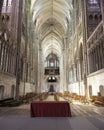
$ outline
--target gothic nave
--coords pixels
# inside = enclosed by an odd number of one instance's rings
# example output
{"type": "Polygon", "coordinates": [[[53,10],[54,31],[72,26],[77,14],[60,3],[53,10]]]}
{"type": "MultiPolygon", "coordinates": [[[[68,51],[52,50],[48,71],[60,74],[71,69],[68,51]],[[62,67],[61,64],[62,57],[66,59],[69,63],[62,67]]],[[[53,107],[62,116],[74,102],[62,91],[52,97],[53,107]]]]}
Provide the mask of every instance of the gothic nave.
{"type": "Polygon", "coordinates": [[[43,128],[46,130],[56,130],[82,130],[80,129],[88,130],[104,130],[104,69],[104,0],[0,0],[0,129],[6,130],[11,129],[15,129],[19,130],[22,129],[31,130],[37,128],[39,130],[43,128]],[[33,119],[29,118],[30,104],[34,101],[65,101],[69,102],[71,108],[72,116],[71,118],[39,118],[33,119]],[[22,126],[22,122],[27,125],[22,127],[22,126]],[[30,122],[35,122],[36,126],[30,122]],[[29,122],[33,126],[29,127],[29,122]],[[48,121],[50,125],[46,126],[48,121]],[[12,122],[14,118],[14,126],[12,122]],[[21,122],[18,121],[20,117],[21,122]],[[18,126],[17,128],[16,122],[17,122],[18,126]]]}

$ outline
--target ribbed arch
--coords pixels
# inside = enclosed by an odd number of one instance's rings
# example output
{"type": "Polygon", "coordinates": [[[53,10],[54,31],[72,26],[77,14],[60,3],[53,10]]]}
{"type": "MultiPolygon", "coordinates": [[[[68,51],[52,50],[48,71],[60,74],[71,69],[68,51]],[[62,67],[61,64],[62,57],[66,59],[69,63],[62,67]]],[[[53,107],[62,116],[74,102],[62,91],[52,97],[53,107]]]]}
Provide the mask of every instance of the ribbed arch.
{"type": "Polygon", "coordinates": [[[60,57],[62,53],[62,49],[64,45],[63,40],[66,35],[68,27],[68,23],[69,23],[71,18],[70,14],[73,12],[72,1],[73,0],[32,0],[31,3],[32,3],[31,8],[31,12],[33,16],[33,21],[35,25],[35,31],[37,35],[41,41],[41,46],[44,57],[47,57],[48,54],[52,52],[58,55],[58,57],[60,57]]]}
{"type": "Polygon", "coordinates": [[[60,38],[59,40],[55,35],[56,34],[48,34],[50,35],[46,36],[42,42],[42,48],[44,55],[44,57],[48,57],[46,56],[51,53],[51,52],[56,53],[60,58],[62,45],[60,38]]]}

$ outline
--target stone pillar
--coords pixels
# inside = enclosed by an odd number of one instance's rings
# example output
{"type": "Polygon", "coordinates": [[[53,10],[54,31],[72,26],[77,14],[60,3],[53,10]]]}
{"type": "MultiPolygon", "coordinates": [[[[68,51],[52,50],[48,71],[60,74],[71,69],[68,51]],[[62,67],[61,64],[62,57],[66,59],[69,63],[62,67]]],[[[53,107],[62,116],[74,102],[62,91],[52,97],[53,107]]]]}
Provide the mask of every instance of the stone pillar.
{"type": "Polygon", "coordinates": [[[68,88],[68,81],[69,77],[68,79],[69,72],[68,67],[68,44],[67,46],[68,42],[67,44],[67,38],[64,38],[64,46],[63,55],[63,59],[64,71],[63,70],[64,74],[64,90],[66,91],[68,88]]]}
{"type": "Polygon", "coordinates": [[[96,72],[98,69],[98,59],[97,52],[97,48],[95,48],[95,53],[96,65],[96,72]]]}
{"type": "Polygon", "coordinates": [[[43,86],[44,88],[43,84],[44,76],[44,70],[43,61],[42,57],[43,59],[42,55],[41,42],[41,40],[39,40],[39,44],[38,53],[38,93],[42,92],[43,86]]]}
{"type": "Polygon", "coordinates": [[[103,55],[103,51],[102,48],[103,48],[101,43],[99,43],[100,54],[101,60],[101,68],[103,68],[104,59],[103,55]]]}
{"type": "Polygon", "coordinates": [[[5,71],[5,60],[6,56],[5,58],[6,54],[6,46],[4,45],[3,53],[3,57],[2,66],[2,70],[5,71]]]}
{"type": "Polygon", "coordinates": [[[30,61],[28,64],[28,82],[31,83],[31,77],[32,79],[31,75],[32,77],[31,73],[31,69],[32,67],[30,61]]]}
{"type": "Polygon", "coordinates": [[[92,51],[92,49],[90,53],[91,58],[90,67],[90,73],[92,73],[93,69],[92,71],[93,67],[93,60],[92,53],[93,55],[92,51]]]}
{"type": "Polygon", "coordinates": [[[90,61],[91,63],[90,58],[90,52],[88,52],[88,74],[90,74],[90,61]]]}
{"type": "MultiPolygon", "coordinates": [[[[9,49],[7,45],[6,48],[6,56],[5,69],[6,73],[7,72],[8,62],[8,51],[9,49]]],[[[14,58],[14,67],[13,65],[14,73],[13,73],[15,76],[15,55],[14,58]]]]}
{"type": "Polygon", "coordinates": [[[99,69],[101,69],[101,60],[100,53],[99,44],[97,47],[98,57],[98,59],[99,69]]]}
{"type": "MultiPolygon", "coordinates": [[[[33,47],[34,49],[34,58],[33,60],[34,64],[34,68],[33,66],[34,70],[34,76],[35,88],[35,92],[37,92],[38,88],[38,39],[37,37],[34,41],[33,47]]],[[[35,34],[34,35],[35,37],[35,34]]]]}
{"type": "Polygon", "coordinates": [[[71,83],[73,83],[73,68],[71,66],[71,83]]]}
{"type": "Polygon", "coordinates": [[[23,80],[24,84],[23,89],[23,95],[25,95],[25,91],[26,79],[26,58],[24,58],[23,67],[23,80]]]}
{"type": "Polygon", "coordinates": [[[83,13],[82,11],[82,15],[83,27],[82,25],[83,33],[83,66],[84,68],[83,69],[84,73],[83,71],[84,75],[84,86],[85,96],[87,100],[88,98],[88,93],[87,80],[87,62],[88,64],[87,59],[87,20],[86,16],[87,16],[86,8],[87,4],[86,6],[86,0],[81,0],[82,9],[83,13]]]}
{"type": "Polygon", "coordinates": [[[90,53],[91,58],[90,69],[90,73],[92,73],[93,69],[92,71],[93,67],[93,60],[92,53],[92,49],[90,53]]]}
{"type": "Polygon", "coordinates": [[[88,64],[89,70],[88,68],[89,71],[89,75],[91,72],[91,53],[89,51],[89,66],[88,64]]]}
{"type": "Polygon", "coordinates": [[[74,82],[76,82],[76,74],[75,63],[73,66],[73,71],[74,75],[73,79],[74,77],[74,82]]]}
{"type": "Polygon", "coordinates": [[[74,82],[74,75],[75,77],[74,72],[74,64],[72,64],[72,82],[74,82]]]}
{"type": "Polygon", "coordinates": [[[64,53],[63,55],[64,50],[62,50],[62,53],[60,54],[62,54],[60,58],[60,92],[62,92],[64,88],[64,63],[63,58],[64,60],[64,53]]]}
{"type": "Polygon", "coordinates": [[[95,50],[93,48],[93,72],[95,72],[95,50]]]}
{"type": "Polygon", "coordinates": [[[100,44],[100,49],[102,60],[102,68],[104,68],[104,57],[103,52],[104,54],[103,47],[102,40],[100,44]]]}
{"type": "Polygon", "coordinates": [[[18,5],[19,5],[18,9],[19,7],[18,18],[18,28],[17,26],[18,30],[17,33],[18,31],[17,36],[17,40],[16,53],[16,88],[15,99],[18,100],[19,100],[19,92],[20,78],[20,69],[19,65],[20,61],[20,55],[21,41],[21,37],[22,27],[21,29],[22,25],[22,4],[23,0],[19,0],[18,3],[19,1],[18,5]]]}
{"type": "Polygon", "coordinates": [[[78,59],[78,76],[79,88],[79,96],[80,94],[80,88],[81,76],[81,70],[80,63],[80,59],[78,59]]]}
{"type": "Polygon", "coordinates": [[[81,77],[80,73],[81,75],[80,68],[80,60],[78,58],[77,65],[77,71],[78,75],[77,73],[78,78],[77,76],[78,80],[79,82],[81,78],[81,77]]]}
{"type": "Polygon", "coordinates": [[[64,48],[63,55],[63,64],[64,68],[63,66],[64,71],[63,72],[64,76],[63,79],[64,77],[64,82],[63,82],[64,84],[63,88],[64,86],[64,90],[66,90],[66,50],[64,48]]]}

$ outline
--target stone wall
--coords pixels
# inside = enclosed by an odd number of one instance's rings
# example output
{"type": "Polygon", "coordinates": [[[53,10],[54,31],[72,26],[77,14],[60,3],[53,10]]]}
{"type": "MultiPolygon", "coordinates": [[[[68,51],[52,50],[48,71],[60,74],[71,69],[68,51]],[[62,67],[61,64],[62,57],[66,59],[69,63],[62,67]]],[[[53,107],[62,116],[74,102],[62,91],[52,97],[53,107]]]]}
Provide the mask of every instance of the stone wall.
{"type": "MultiPolygon", "coordinates": [[[[11,75],[6,73],[0,72],[0,100],[3,99],[14,97],[15,97],[16,87],[15,88],[16,84],[16,78],[15,77],[11,75]]],[[[31,92],[35,92],[35,85],[30,83],[27,83],[23,84],[25,83],[21,81],[20,84],[19,93],[20,91],[19,95],[23,95],[24,93],[24,84],[25,86],[25,94],[31,92]]]]}
{"type": "Polygon", "coordinates": [[[77,83],[72,83],[68,85],[68,91],[71,93],[77,93],[79,95],[84,95],[85,93],[84,89],[84,85],[83,82],[75,82],[77,83]]]}
{"type": "MultiPolygon", "coordinates": [[[[3,88],[3,91],[1,89],[0,94],[2,94],[2,99],[5,99],[6,98],[14,97],[15,94],[15,84],[16,84],[16,78],[13,76],[9,74],[0,72],[0,86],[1,86],[1,88],[3,88]],[[4,92],[2,93],[2,92],[4,92]]],[[[0,98],[1,98],[1,97],[0,98]]]]}
{"type": "MultiPolygon", "coordinates": [[[[92,86],[92,95],[97,95],[99,91],[100,93],[101,91],[101,96],[104,96],[104,69],[102,69],[98,71],[89,75],[88,78],[88,88],[92,86]]],[[[90,90],[89,89],[89,91],[90,91],[90,90]]]]}
{"type": "Polygon", "coordinates": [[[20,95],[23,95],[27,93],[34,92],[35,92],[35,85],[27,82],[25,83],[21,81],[20,84],[20,90],[19,88],[20,95]]]}
{"type": "MultiPolygon", "coordinates": [[[[99,91],[100,93],[101,94],[99,95],[104,96],[104,69],[102,69],[98,71],[89,75],[87,78],[87,89],[88,87],[87,91],[88,89],[87,93],[88,97],[94,95],[98,95],[99,91]]],[[[84,86],[83,82],[75,82],[77,83],[72,83],[68,85],[68,91],[71,93],[77,93],[79,95],[84,95],[85,94],[84,91],[84,86]]]]}

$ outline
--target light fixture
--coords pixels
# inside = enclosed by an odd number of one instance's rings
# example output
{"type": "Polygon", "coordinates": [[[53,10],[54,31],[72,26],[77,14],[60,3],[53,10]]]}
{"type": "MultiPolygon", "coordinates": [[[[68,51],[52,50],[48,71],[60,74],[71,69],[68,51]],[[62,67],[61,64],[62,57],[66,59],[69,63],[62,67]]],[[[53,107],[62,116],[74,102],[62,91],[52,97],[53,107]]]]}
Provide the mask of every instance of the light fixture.
{"type": "Polygon", "coordinates": [[[55,80],[55,77],[52,77],[53,80],[55,80]]]}

